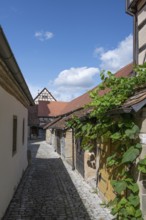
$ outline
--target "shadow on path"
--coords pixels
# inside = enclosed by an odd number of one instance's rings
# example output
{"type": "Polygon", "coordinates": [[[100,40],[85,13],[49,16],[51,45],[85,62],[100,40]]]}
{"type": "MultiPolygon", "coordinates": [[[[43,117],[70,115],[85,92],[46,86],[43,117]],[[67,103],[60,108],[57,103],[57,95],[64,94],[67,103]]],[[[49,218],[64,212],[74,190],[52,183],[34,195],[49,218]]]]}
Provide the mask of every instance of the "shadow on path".
{"type": "MultiPolygon", "coordinates": [[[[34,158],[31,165],[27,169],[17,190],[13,198],[3,219],[4,220],[29,220],[33,219],[44,220],[72,220],[70,219],[79,220],[91,220],[76,189],[62,161],[60,158],[54,158],[46,159],[34,158]]],[[[40,145],[36,145],[32,147],[35,148],[33,152],[34,156],[35,156],[40,145]]]]}

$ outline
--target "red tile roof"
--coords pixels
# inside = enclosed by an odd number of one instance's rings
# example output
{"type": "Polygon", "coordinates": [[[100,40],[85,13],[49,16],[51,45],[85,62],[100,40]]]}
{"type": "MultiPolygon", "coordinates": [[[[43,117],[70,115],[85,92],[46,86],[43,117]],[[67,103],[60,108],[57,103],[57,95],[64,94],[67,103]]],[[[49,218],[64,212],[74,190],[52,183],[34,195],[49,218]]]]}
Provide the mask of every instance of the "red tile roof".
{"type": "Polygon", "coordinates": [[[125,66],[115,73],[116,77],[127,77],[132,74],[133,70],[133,63],[131,63],[125,66]]]}
{"type": "MultiPolygon", "coordinates": [[[[83,111],[83,108],[85,105],[90,103],[91,99],[89,95],[89,92],[86,93],[76,98],[68,103],[66,103],[65,107],[61,109],[54,109],[54,110],[56,114],[56,117],[58,112],[58,119],[55,120],[51,123],[45,124],[47,125],[43,128],[45,129],[49,127],[56,128],[64,129],[65,127],[65,122],[75,114],[75,115],[80,117],[84,115],[85,114],[87,110],[85,108],[83,111]],[[65,115],[65,114],[69,116],[63,117],[64,114],[65,115]],[[61,119],[59,116],[62,116],[61,119]]],[[[121,69],[116,73],[115,72],[116,77],[127,77],[131,75],[132,75],[133,69],[133,64],[131,63],[121,69]]],[[[106,90],[101,90],[100,95],[103,95],[109,91],[109,89],[104,89],[106,90]]],[[[91,90],[98,88],[96,87],[91,90]]],[[[48,106],[49,108],[49,105],[48,106]]]]}
{"type": "Polygon", "coordinates": [[[52,101],[48,102],[49,101],[39,101],[38,108],[38,117],[55,117],[61,113],[59,112],[63,112],[62,111],[66,106],[69,103],[67,102],[63,102],[55,101],[57,102],[52,101]]]}
{"type": "MultiPolygon", "coordinates": [[[[38,110],[38,117],[56,117],[62,115],[68,114],[84,107],[85,105],[90,103],[91,99],[89,95],[89,94],[90,91],[82,95],[69,102],[61,102],[57,101],[55,102],[39,101],[38,110]]],[[[128,65],[119,70],[115,75],[117,76],[115,77],[121,77],[121,76],[125,77],[129,76],[132,72],[133,68],[133,64],[128,64],[128,65]]],[[[106,90],[101,90],[100,95],[104,95],[105,93],[109,91],[109,89],[104,89],[106,90]]],[[[96,87],[91,90],[98,88],[96,87]]]]}
{"type": "Polygon", "coordinates": [[[82,95],[69,102],[67,106],[63,109],[64,110],[60,112],[60,115],[62,115],[76,110],[82,108],[87,104],[90,103],[91,99],[89,95],[89,93],[86,93],[82,95]]]}
{"type": "Polygon", "coordinates": [[[85,116],[91,111],[88,109],[80,109],[82,110],[78,110],[74,112],[69,114],[68,116],[60,117],[59,117],[52,122],[45,125],[43,128],[46,129],[49,127],[50,128],[65,129],[67,128],[67,124],[66,126],[67,121],[71,119],[71,118],[75,116],[80,118],[85,116]]]}
{"type": "MultiPolygon", "coordinates": [[[[117,78],[123,77],[127,77],[131,75],[132,75],[133,71],[133,64],[131,64],[133,63],[129,64],[126,66],[122,68],[117,72],[116,71],[115,75],[117,78]]],[[[99,95],[101,95],[101,96],[107,93],[107,91],[108,93],[110,89],[107,88],[107,89],[99,91],[99,95]]]]}

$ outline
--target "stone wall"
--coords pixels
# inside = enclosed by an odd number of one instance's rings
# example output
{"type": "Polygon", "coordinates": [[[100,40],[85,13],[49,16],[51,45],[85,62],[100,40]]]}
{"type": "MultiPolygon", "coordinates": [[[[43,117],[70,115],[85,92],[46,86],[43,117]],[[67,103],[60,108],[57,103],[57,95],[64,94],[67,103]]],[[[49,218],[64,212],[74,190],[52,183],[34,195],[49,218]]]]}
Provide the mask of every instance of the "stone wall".
{"type": "Polygon", "coordinates": [[[64,152],[63,156],[66,161],[71,165],[72,165],[72,130],[67,130],[64,138],[64,152]]]}
{"type": "Polygon", "coordinates": [[[89,182],[93,180],[96,181],[96,157],[95,152],[91,151],[92,152],[86,151],[85,150],[84,157],[84,163],[85,173],[85,177],[84,175],[85,180],[89,181],[89,182]]]}
{"type": "Polygon", "coordinates": [[[52,129],[46,129],[46,141],[48,144],[52,144],[52,131],[51,133],[52,129]]]}

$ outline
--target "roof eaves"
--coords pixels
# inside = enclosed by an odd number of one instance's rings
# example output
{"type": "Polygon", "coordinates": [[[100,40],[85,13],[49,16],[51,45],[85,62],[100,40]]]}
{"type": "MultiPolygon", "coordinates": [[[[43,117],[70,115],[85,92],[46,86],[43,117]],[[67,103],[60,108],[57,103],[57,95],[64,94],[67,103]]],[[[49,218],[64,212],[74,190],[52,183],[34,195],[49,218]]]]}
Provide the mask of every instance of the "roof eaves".
{"type": "Polygon", "coordinates": [[[0,55],[2,59],[5,63],[10,71],[13,77],[21,89],[21,91],[24,95],[29,101],[30,105],[34,105],[34,102],[31,94],[24,78],[19,67],[12,51],[9,44],[7,39],[5,35],[1,26],[0,27],[0,31],[1,41],[2,39],[1,45],[3,52],[3,54],[0,54],[0,55]],[[16,71],[13,70],[16,68],[16,71]]]}
{"type": "Polygon", "coordinates": [[[61,119],[60,117],[55,120],[44,125],[43,128],[44,129],[48,129],[46,128],[50,127],[61,119]]]}
{"type": "Polygon", "coordinates": [[[132,109],[136,112],[137,112],[143,107],[146,105],[146,99],[145,99],[140,102],[133,105],[132,104],[132,109]]]}
{"type": "Polygon", "coordinates": [[[73,113],[75,113],[75,112],[80,110],[84,108],[85,107],[82,107],[75,109],[71,111],[67,112],[63,114],[57,115],[54,117],[65,117],[73,113]]]}

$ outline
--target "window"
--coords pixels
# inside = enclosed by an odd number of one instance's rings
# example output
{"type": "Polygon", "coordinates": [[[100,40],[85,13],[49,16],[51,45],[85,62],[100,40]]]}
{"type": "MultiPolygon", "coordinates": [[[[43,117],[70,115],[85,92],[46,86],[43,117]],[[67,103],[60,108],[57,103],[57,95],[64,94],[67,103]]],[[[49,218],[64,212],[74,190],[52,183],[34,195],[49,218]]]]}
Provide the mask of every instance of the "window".
{"type": "Polygon", "coordinates": [[[44,99],[48,99],[48,96],[46,95],[42,95],[43,100],[44,99]]]}
{"type": "Polygon", "coordinates": [[[16,152],[17,148],[17,116],[13,116],[13,136],[12,149],[12,154],[13,156],[16,152]]]}
{"type": "Polygon", "coordinates": [[[25,138],[25,119],[23,118],[22,131],[22,143],[24,146],[25,138]]]}

